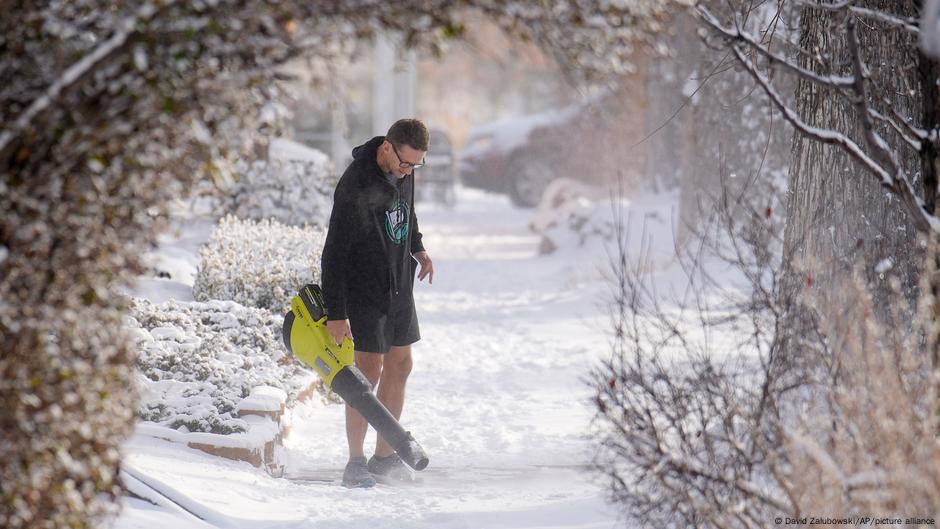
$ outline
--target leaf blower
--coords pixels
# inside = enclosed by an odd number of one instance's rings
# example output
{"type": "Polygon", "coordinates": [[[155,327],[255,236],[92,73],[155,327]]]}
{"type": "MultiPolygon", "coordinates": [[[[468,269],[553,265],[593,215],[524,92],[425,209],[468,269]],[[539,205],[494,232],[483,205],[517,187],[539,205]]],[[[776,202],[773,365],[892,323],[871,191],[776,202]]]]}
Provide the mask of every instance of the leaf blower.
{"type": "Polygon", "coordinates": [[[420,471],[427,467],[429,460],[423,449],[374,395],[370,382],[354,364],[354,344],[347,336],[341,345],[337,345],[326,329],[327,315],[320,286],[308,283],[292,300],[291,311],[286,314],[282,331],[285,345],[298,358],[317,372],[326,385],[350,406],[359,412],[395,451],[404,462],[414,469],[420,471]]]}

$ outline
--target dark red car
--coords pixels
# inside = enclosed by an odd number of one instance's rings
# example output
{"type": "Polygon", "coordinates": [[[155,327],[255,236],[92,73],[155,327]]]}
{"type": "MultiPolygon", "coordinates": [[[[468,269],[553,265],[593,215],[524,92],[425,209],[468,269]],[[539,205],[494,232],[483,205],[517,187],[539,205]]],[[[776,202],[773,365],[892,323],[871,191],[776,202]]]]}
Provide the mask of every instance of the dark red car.
{"type": "Polygon", "coordinates": [[[529,207],[536,205],[544,189],[555,176],[553,169],[540,161],[535,152],[530,136],[538,127],[559,127],[575,114],[571,108],[560,111],[554,111],[493,122],[474,128],[469,134],[458,163],[461,181],[464,185],[494,192],[508,194],[514,204],[529,207]]]}
{"type": "Polygon", "coordinates": [[[553,179],[562,176],[601,185],[616,181],[619,175],[633,179],[643,167],[641,155],[628,148],[642,130],[642,113],[630,109],[635,100],[622,90],[604,92],[583,102],[558,110],[485,124],[470,131],[459,161],[460,178],[464,185],[490,191],[507,194],[515,205],[530,207],[537,205],[544,190],[553,179]]]}

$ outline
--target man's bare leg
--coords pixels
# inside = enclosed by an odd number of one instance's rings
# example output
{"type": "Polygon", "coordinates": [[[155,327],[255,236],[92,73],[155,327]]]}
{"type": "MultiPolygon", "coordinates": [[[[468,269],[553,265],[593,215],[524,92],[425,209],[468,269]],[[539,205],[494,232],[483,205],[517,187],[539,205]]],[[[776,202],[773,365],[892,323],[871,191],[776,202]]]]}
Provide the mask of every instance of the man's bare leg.
{"type": "MultiPolygon", "coordinates": [[[[364,443],[368,428],[368,424],[358,411],[346,404],[346,431],[350,458],[364,456],[364,443]]],[[[355,363],[374,387],[379,382],[383,369],[383,354],[355,351],[355,363]]]]}
{"type": "MultiPolygon", "coordinates": [[[[400,419],[404,404],[406,383],[413,366],[411,345],[405,346],[392,346],[385,356],[384,365],[380,369],[380,375],[377,393],[377,398],[389,411],[396,419],[400,419]]],[[[375,453],[379,457],[386,457],[392,454],[395,450],[379,435],[375,453]]]]}

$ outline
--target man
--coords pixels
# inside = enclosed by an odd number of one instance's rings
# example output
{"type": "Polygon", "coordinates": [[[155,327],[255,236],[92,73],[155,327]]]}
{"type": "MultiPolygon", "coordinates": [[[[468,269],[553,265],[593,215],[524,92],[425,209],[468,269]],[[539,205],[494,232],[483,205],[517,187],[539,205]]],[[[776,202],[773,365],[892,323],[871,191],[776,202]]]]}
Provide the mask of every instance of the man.
{"type": "MultiPolygon", "coordinates": [[[[406,383],[412,367],[411,345],[420,338],[412,291],[416,264],[420,264],[419,280],[426,278],[433,282],[433,263],[423,246],[414,209],[414,169],[423,166],[430,136],[423,123],[416,119],[402,119],[393,124],[385,137],[379,136],[352,150],[353,160],[337,184],[329,228],[321,260],[322,288],[328,315],[327,330],[338,344],[347,336],[354,339],[356,364],[377,390],[377,397],[396,418],[400,418],[404,404],[406,383]]],[[[368,426],[358,411],[346,406],[346,425],[349,459],[344,472],[343,485],[349,487],[371,487],[378,481],[410,481],[414,475],[380,436],[373,456],[367,462],[364,453],[364,442],[368,426]]]]}

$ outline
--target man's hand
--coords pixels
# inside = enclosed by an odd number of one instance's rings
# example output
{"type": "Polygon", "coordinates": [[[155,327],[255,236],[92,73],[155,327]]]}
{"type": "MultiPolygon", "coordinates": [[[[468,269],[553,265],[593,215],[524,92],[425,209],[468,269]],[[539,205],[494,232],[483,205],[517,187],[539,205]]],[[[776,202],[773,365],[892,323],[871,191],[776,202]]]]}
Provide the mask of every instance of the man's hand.
{"type": "Polygon", "coordinates": [[[341,345],[345,336],[348,336],[351,340],[353,339],[348,321],[349,320],[328,320],[326,324],[327,331],[337,345],[341,345]]]}
{"type": "Polygon", "coordinates": [[[423,281],[426,276],[429,280],[429,284],[433,284],[433,278],[434,272],[432,260],[426,251],[422,251],[414,254],[414,256],[420,265],[420,268],[418,276],[419,281],[423,281]]]}

